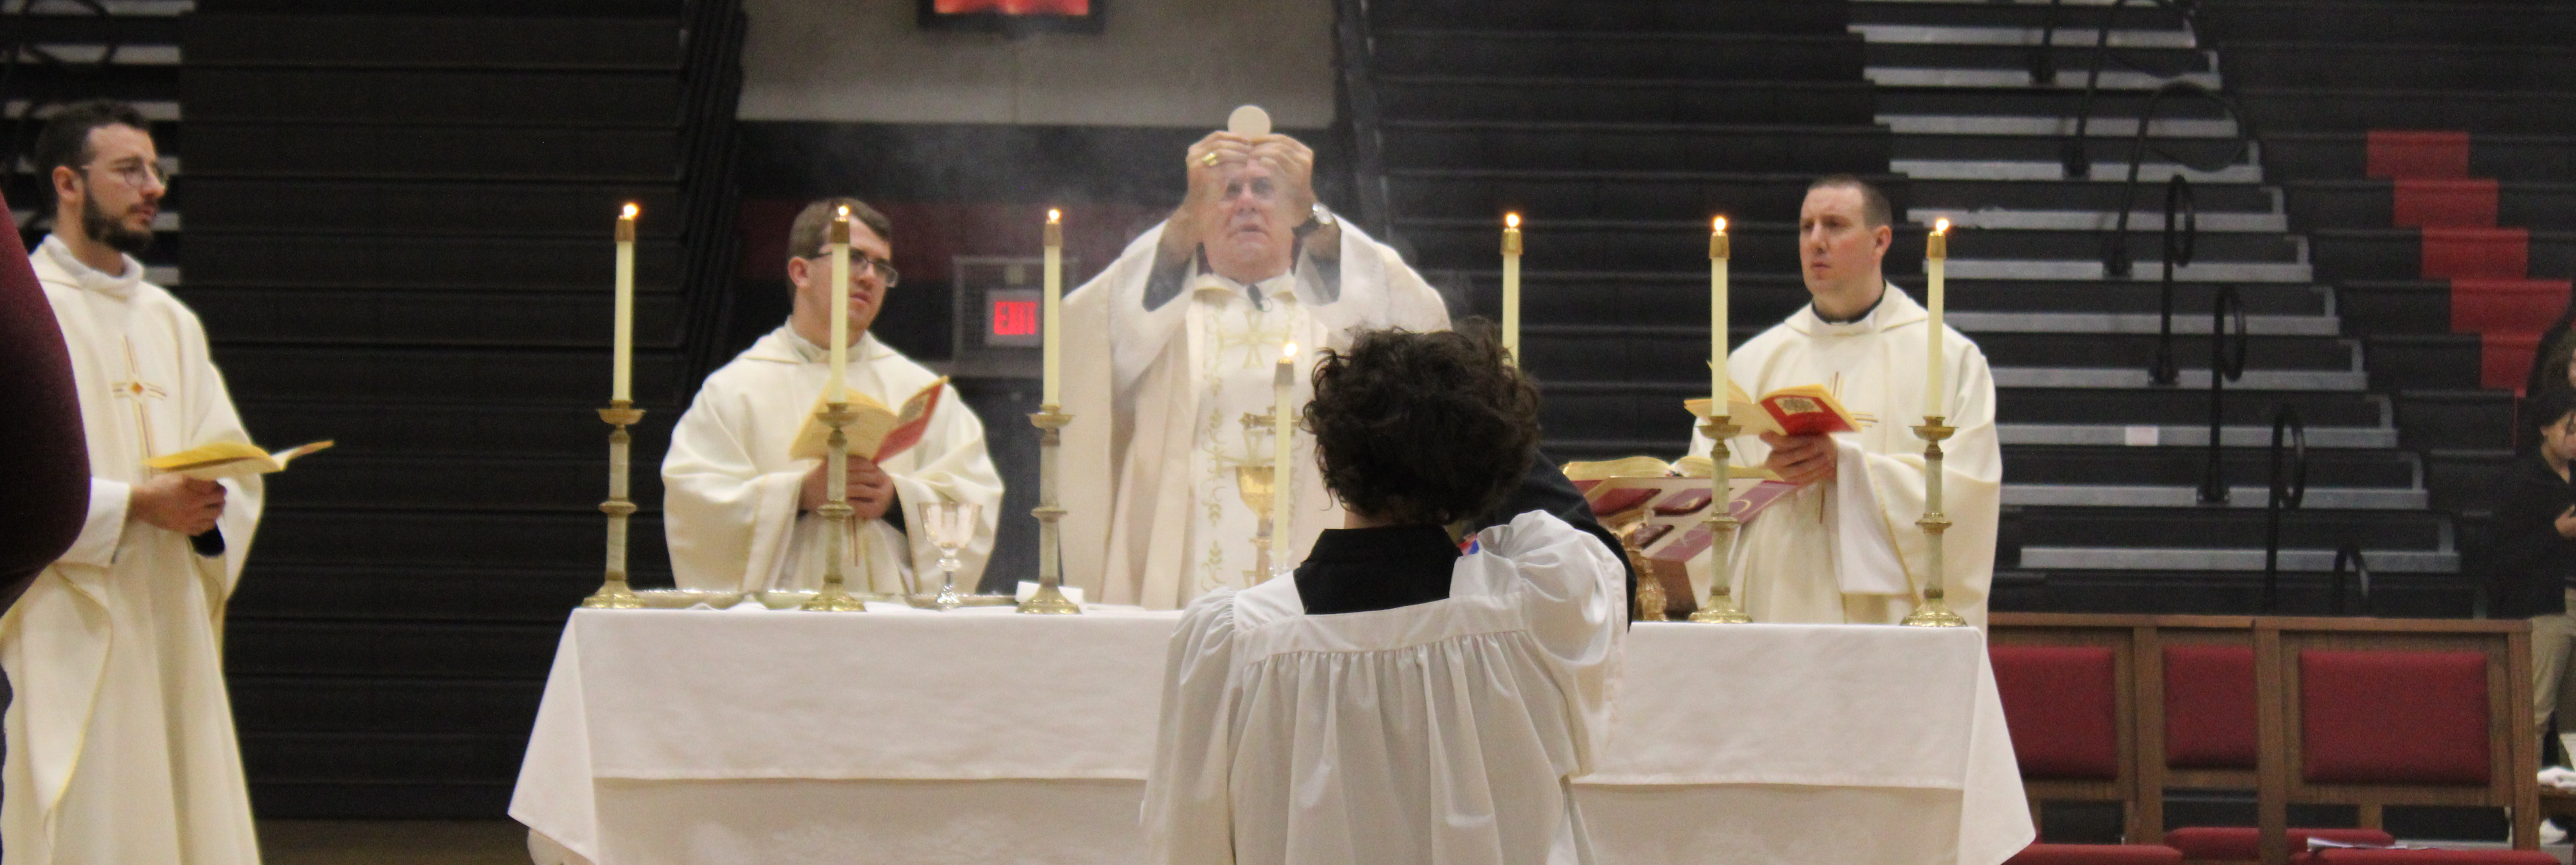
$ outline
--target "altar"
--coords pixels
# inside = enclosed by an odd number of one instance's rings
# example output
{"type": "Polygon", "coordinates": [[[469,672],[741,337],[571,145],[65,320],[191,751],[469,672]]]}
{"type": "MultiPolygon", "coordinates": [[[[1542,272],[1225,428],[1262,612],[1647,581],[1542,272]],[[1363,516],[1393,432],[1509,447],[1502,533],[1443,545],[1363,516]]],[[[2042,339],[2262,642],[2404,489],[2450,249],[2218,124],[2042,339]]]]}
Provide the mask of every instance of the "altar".
{"type": "MultiPolygon", "coordinates": [[[[751,604],[729,610],[576,610],[566,627],[509,813],[530,828],[538,859],[577,863],[1135,863],[1144,853],[1138,814],[1153,738],[1167,639],[1179,614],[1093,606],[1084,616],[1016,616],[1006,607],[929,612],[876,603],[866,615],[773,611],[751,604]]],[[[1628,638],[1610,749],[1577,793],[1604,863],[1755,862],[1999,863],[2027,844],[2032,829],[1980,633],[1970,628],[1637,623],[1628,638]]]]}

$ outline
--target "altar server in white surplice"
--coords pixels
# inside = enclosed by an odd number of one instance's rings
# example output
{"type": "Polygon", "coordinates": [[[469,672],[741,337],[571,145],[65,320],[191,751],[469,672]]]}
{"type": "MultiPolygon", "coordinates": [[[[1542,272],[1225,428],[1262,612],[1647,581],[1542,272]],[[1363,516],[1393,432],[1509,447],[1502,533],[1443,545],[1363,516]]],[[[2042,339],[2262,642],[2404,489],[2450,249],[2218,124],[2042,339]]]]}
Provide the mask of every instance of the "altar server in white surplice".
{"type": "Polygon", "coordinates": [[[259,859],[220,657],[224,608],[242,570],[261,511],[262,484],[256,476],[211,482],[155,473],[146,459],[216,442],[248,442],[197,317],[167,291],[144,280],[144,266],[129,254],[147,248],[164,183],[144,118],[121,103],[83,103],[54,116],[38,140],[35,159],[51,173],[56,227],[30,257],[69,348],[92,474],[85,522],[72,548],[42,573],[0,623],[0,661],[17,692],[6,712],[5,798],[0,798],[0,835],[9,863],[236,865],[259,859]]]}
{"type": "Polygon", "coordinates": [[[1508,363],[1489,327],[1466,333],[1371,332],[1321,366],[1305,423],[1313,432],[1326,482],[1347,509],[1347,528],[1324,531],[1294,575],[1240,591],[1221,587],[1191,603],[1169,646],[1158,736],[1145,794],[1144,825],[1151,863],[1506,865],[1595,861],[1569,778],[1587,773],[1605,745],[1625,626],[1624,570],[1606,546],[1545,511],[1530,511],[1475,534],[1463,554],[1442,526],[1489,510],[1517,483],[1537,451],[1537,390],[1508,363]]]}
{"type": "MultiPolygon", "coordinates": [[[[1924,511],[1924,442],[1911,431],[1925,416],[1928,312],[1881,276],[1881,262],[1892,241],[1889,204],[1880,192],[1856,177],[1836,176],[1818,180],[1809,190],[1800,215],[1800,255],[1812,303],[1732,352],[1729,376],[1751,395],[1808,383],[1829,387],[1860,422],[1861,431],[1831,436],[1738,436],[1730,445],[1737,465],[1766,466],[1803,488],[1774,503],[1743,529],[1731,572],[1735,596],[1758,623],[1894,623],[1913,610],[1925,585],[1926,535],[1916,524],[1924,511]]],[[[1994,385],[1986,360],[1974,342],[1945,326],[1942,336],[1946,423],[1958,431],[1944,443],[1944,510],[1952,524],[1944,538],[1943,583],[1948,607],[1982,628],[1993,567],[2002,475],[1994,385]]],[[[1693,561],[1691,575],[1699,598],[1706,598],[1710,580],[1704,557],[1693,561]]],[[[1710,442],[1694,432],[1692,454],[1709,454],[1710,442]]]]}
{"type": "MultiPolygon", "coordinates": [[[[1285,342],[1299,345],[1291,405],[1306,399],[1312,359],[1318,348],[1345,346],[1351,328],[1400,326],[1419,331],[1446,329],[1449,318],[1441,298],[1393,251],[1317,206],[1311,187],[1312,152],[1287,136],[1217,132],[1194,144],[1187,153],[1188,197],[1166,222],[1135,240],[1115,263],[1065,299],[1065,405],[1075,418],[1064,434],[1063,551],[1068,583],[1086,588],[1089,600],[1171,610],[1214,588],[1251,586],[1257,518],[1237,492],[1234,467],[1250,457],[1243,417],[1272,411],[1273,373],[1285,342]]],[[[1281,561],[1297,561],[1319,531],[1341,519],[1311,467],[1311,440],[1297,435],[1293,512],[1279,531],[1281,561]]]]}
{"type": "MultiPolygon", "coordinates": [[[[814,511],[825,502],[824,461],[789,457],[790,446],[828,384],[831,283],[826,234],[836,207],[849,206],[852,215],[847,385],[895,409],[939,377],[878,340],[867,330],[898,277],[891,263],[890,221],[856,199],[836,198],[811,203],[791,223],[789,273],[795,292],[790,320],[710,375],[675,430],[662,470],[665,487],[665,530],[678,586],[727,592],[818,588],[829,552],[829,521],[814,511]]],[[[937,591],[937,549],[925,529],[922,507],[942,500],[980,505],[980,522],[972,542],[960,552],[959,591],[974,592],[991,550],[1003,486],[987,453],[982,426],[973,411],[948,388],[917,445],[878,464],[854,455],[846,461],[855,558],[846,579],[853,592],[905,593],[907,575],[922,574],[919,591],[937,591]]]]}

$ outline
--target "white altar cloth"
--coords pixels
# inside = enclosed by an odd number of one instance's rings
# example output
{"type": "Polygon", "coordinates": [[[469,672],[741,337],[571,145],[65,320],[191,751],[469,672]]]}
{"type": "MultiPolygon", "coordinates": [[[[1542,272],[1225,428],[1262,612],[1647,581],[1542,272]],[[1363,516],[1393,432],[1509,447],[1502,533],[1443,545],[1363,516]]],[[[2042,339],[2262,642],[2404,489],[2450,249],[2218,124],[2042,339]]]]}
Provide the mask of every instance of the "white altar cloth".
{"type": "MultiPolygon", "coordinates": [[[[576,610],[566,628],[509,813],[532,829],[537,859],[617,865],[650,863],[953,862],[1132,863],[1144,850],[1137,815],[1152,744],[1165,645],[1179,614],[1095,607],[1085,616],[1017,616],[1007,608],[971,608],[942,614],[871,604],[872,614],[838,615],[762,610],[576,610]]],[[[1751,862],[1998,863],[2028,844],[2033,832],[1980,633],[1970,629],[1639,623],[1629,637],[1609,750],[1577,793],[1604,863],[1751,862]]]]}

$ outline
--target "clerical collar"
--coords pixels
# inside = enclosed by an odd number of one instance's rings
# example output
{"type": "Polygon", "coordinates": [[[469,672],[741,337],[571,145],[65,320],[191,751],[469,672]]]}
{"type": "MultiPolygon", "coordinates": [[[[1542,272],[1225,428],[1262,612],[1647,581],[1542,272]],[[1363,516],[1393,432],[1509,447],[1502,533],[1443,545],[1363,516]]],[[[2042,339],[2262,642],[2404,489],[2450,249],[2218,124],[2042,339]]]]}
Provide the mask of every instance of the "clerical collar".
{"type": "MultiPolygon", "coordinates": [[[[827,363],[829,359],[828,348],[804,337],[795,331],[792,324],[784,324],[775,332],[783,338],[786,345],[799,361],[810,363],[827,363]]],[[[863,331],[851,344],[849,355],[853,361],[873,356],[868,349],[872,339],[872,333],[863,331]]]]}
{"type": "Polygon", "coordinates": [[[1882,278],[1881,289],[1881,296],[1868,307],[1853,316],[1843,319],[1828,317],[1818,308],[1814,308],[1811,300],[1811,308],[1818,319],[1826,324],[1839,325],[1855,324],[1867,320],[1885,301],[1891,288],[1882,278]]]}
{"type": "Polygon", "coordinates": [[[1296,587],[1307,614],[1318,615],[1383,610],[1447,599],[1459,548],[1440,526],[1414,525],[1356,529],[1327,529],[1318,536],[1307,559],[1294,570],[1296,587]]]}

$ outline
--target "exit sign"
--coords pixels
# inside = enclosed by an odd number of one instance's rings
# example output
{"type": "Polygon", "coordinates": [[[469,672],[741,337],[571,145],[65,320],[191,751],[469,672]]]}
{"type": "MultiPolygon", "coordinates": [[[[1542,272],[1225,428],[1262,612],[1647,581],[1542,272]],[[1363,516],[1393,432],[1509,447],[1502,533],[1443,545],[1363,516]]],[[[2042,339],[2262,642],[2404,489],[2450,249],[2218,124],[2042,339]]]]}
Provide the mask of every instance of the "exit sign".
{"type": "Polygon", "coordinates": [[[1017,289],[992,289],[985,293],[985,305],[983,343],[991,347],[1039,347],[1041,343],[1040,299],[1038,291],[1017,289]]]}

